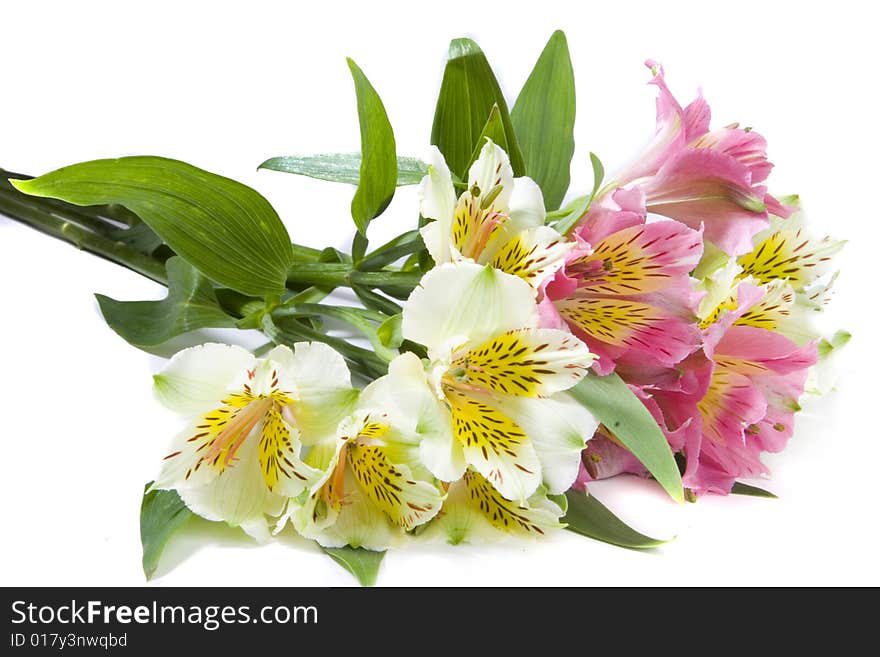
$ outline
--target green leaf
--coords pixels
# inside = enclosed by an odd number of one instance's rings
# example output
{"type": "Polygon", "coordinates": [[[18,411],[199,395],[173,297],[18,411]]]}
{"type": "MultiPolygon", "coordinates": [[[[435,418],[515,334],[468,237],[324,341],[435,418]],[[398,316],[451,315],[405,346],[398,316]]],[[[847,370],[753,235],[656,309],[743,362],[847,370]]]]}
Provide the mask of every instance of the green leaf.
{"type": "Polygon", "coordinates": [[[460,178],[466,180],[468,164],[493,106],[498,106],[505,133],[508,137],[508,153],[515,176],[525,175],[525,165],[515,135],[506,103],[496,78],[484,54],[475,42],[465,37],[451,41],[446,66],[435,112],[430,142],[439,148],[452,172],[460,178]]]}
{"type": "Polygon", "coordinates": [[[590,194],[577,198],[571,202],[562,210],[547,215],[548,219],[555,218],[554,228],[561,234],[566,235],[575,227],[586,213],[600,189],[604,178],[604,168],[598,157],[591,151],[590,158],[594,176],[594,185],[590,194]]]}
{"type": "Polygon", "coordinates": [[[386,319],[376,330],[378,338],[385,347],[389,349],[396,349],[400,347],[404,340],[402,332],[402,313],[398,313],[386,319]]]}
{"type": "MultiPolygon", "coordinates": [[[[319,154],[308,156],[284,156],[271,158],[262,163],[258,168],[306,176],[327,181],[345,183],[356,185],[360,184],[360,172],[362,160],[360,152],[346,154],[319,154]]],[[[427,165],[418,158],[397,156],[397,186],[417,185],[427,173],[427,165]]]]}
{"type": "Polygon", "coordinates": [[[468,171],[473,164],[478,158],[487,138],[491,140],[506,152],[509,150],[509,142],[506,134],[498,105],[494,104],[490,112],[488,118],[477,140],[476,145],[467,166],[464,170],[468,171]]]}
{"type": "Polygon", "coordinates": [[[286,273],[292,259],[290,238],[278,215],[265,198],[247,186],[179,161],[151,156],[136,156],[86,162],[68,166],[28,181],[16,180],[11,183],[19,190],[30,195],[60,199],[78,205],[118,203],[136,214],[176,253],[212,280],[243,293],[258,296],[284,292],[286,273]]]}
{"type": "Polygon", "coordinates": [[[593,496],[586,492],[569,490],[565,495],[568,500],[568,509],[566,514],[563,518],[563,522],[567,523],[567,529],[584,536],[625,548],[640,549],[656,547],[669,541],[651,538],[636,531],[623,522],[593,496]]]}
{"type": "Polygon", "coordinates": [[[361,70],[352,59],[347,59],[354,82],[357,99],[359,123],[360,127],[362,160],[360,164],[359,184],[351,205],[352,216],[360,233],[365,234],[369,222],[383,212],[390,202],[394,194],[398,176],[395,138],[382,101],[375,90],[361,70]]]}
{"type": "Polygon", "coordinates": [[[156,571],[161,554],[169,538],[189,520],[195,515],[188,509],[175,491],[171,490],[158,490],[148,491],[152,482],[146,486],[142,502],[140,517],[140,528],[142,547],[142,565],[146,578],[150,579],[156,571]]]}
{"type": "Polygon", "coordinates": [[[112,329],[130,344],[140,348],[154,347],[187,331],[202,328],[232,328],[236,326],[235,319],[226,314],[220,307],[210,282],[180,257],[172,257],[166,263],[169,290],[166,298],[158,301],[118,301],[100,294],[95,294],[105,320],[112,329]]]}
{"type": "Polygon", "coordinates": [[[731,494],[768,498],[778,499],[778,496],[771,492],[758,487],[740,482],[735,482],[731,490],[731,494]]]}
{"type": "Polygon", "coordinates": [[[526,174],[537,182],[543,193],[546,209],[553,210],[560,206],[570,183],[570,164],[574,153],[575,91],[574,75],[566,38],[562,31],[556,30],[549,40],[514,104],[511,114],[511,120],[524,158],[526,174]]]}
{"type": "Polygon", "coordinates": [[[681,477],[672,452],[665,437],[657,423],[642,403],[617,374],[604,376],[588,375],[568,392],[591,412],[625,447],[635,455],[673,499],[682,503],[684,499],[681,477]]]}
{"type": "Polygon", "coordinates": [[[353,548],[348,546],[340,548],[326,548],[322,546],[321,549],[337,563],[351,573],[362,586],[373,586],[376,581],[380,565],[385,555],[385,551],[373,551],[360,548],[353,548]]]}

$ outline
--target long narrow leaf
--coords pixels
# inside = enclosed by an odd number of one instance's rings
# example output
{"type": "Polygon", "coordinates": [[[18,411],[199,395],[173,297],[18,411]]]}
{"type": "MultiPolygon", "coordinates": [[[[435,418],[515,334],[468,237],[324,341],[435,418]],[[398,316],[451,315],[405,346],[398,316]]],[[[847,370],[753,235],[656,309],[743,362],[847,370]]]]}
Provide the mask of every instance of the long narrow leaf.
{"type": "MultiPolygon", "coordinates": [[[[258,168],[306,176],[327,181],[359,185],[362,158],[360,153],[338,153],[336,154],[320,154],[304,156],[283,156],[270,158],[261,164],[258,168]]],[[[417,185],[427,173],[427,166],[422,160],[413,157],[397,156],[397,186],[417,185]]]]}
{"type": "Polygon", "coordinates": [[[622,547],[637,549],[645,549],[659,546],[669,541],[661,540],[649,537],[631,528],[594,497],[587,492],[571,490],[565,494],[568,501],[568,508],[563,520],[567,525],[567,529],[584,536],[622,547]]]}
{"type": "Polygon", "coordinates": [[[526,174],[537,182],[543,193],[545,206],[549,211],[559,208],[570,183],[570,164],[574,153],[575,91],[574,74],[565,34],[561,31],[555,31],[552,35],[520,93],[511,111],[511,120],[524,158],[526,174]]]}
{"type": "Polygon", "coordinates": [[[394,194],[397,183],[397,162],[395,138],[382,101],[369,81],[353,60],[347,59],[354,82],[357,99],[358,113],[360,128],[362,160],[360,164],[359,184],[351,205],[352,216],[359,232],[365,235],[369,222],[384,211],[394,194]]]}
{"type": "Polygon", "coordinates": [[[569,390],[570,394],[589,410],[630,451],[635,455],[673,499],[683,503],[684,497],[680,473],[666,438],[648,410],[616,373],[605,376],[587,375],[574,387],[569,390]]]}

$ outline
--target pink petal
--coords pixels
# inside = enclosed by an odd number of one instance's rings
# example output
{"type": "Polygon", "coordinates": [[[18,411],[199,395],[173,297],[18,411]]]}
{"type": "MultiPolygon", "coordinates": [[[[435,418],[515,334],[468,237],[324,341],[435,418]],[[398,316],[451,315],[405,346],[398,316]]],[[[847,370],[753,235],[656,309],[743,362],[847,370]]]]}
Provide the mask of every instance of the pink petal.
{"type": "Polygon", "coordinates": [[[752,236],[769,225],[767,211],[763,201],[764,192],[762,188],[752,189],[749,169],[729,155],[706,149],[685,149],[674,156],[662,167],[656,176],[644,185],[648,211],[670,217],[694,228],[704,225],[706,238],[730,255],[738,255],[752,250],[752,236]]]}

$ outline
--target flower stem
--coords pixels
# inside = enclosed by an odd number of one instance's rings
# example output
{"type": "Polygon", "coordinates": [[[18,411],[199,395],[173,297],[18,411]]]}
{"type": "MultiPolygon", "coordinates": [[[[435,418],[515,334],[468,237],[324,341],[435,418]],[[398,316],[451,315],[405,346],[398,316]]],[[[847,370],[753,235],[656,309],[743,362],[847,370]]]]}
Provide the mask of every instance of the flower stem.
{"type": "Polygon", "coordinates": [[[78,248],[104,258],[138,273],[159,283],[167,285],[164,261],[158,259],[140,252],[120,241],[111,239],[101,234],[85,228],[82,223],[71,218],[64,218],[54,209],[30,199],[24,201],[4,191],[0,195],[0,212],[39,231],[72,244],[78,248]]]}

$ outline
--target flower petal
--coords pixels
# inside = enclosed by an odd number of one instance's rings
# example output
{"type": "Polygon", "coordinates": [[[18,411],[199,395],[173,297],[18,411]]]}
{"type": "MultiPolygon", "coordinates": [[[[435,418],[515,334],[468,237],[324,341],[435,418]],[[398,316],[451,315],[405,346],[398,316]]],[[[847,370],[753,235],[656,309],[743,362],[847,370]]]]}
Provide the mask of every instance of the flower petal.
{"type": "Polygon", "coordinates": [[[576,243],[567,241],[552,228],[542,226],[524,231],[506,243],[502,245],[489,262],[490,266],[509,274],[523,278],[536,288],[548,277],[553,275],[565,263],[565,257],[574,247],[576,243]]]}
{"type": "Polygon", "coordinates": [[[751,175],[747,167],[729,155],[712,150],[687,148],[666,162],[657,175],[644,184],[648,211],[670,217],[696,229],[704,225],[706,238],[730,255],[738,255],[752,250],[752,237],[769,225],[767,209],[763,201],[765,189],[752,186],[751,175]]]}
{"type": "Polygon", "coordinates": [[[449,263],[434,268],[423,277],[420,286],[415,289],[404,306],[401,332],[405,338],[424,345],[430,350],[442,350],[453,339],[480,342],[511,329],[534,326],[538,320],[534,290],[524,281],[491,268],[468,263],[449,263]]]}
{"type": "Polygon", "coordinates": [[[794,230],[778,230],[759,243],[754,250],[738,258],[738,263],[742,269],[742,276],[751,276],[765,284],[777,279],[786,280],[795,291],[801,291],[810,286],[828,271],[833,257],[843,248],[845,242],[833,240],[829,237],[822,239],[810,238],[802,228],[794,230]]]}
{"type": "Polygon", "coordinates": [[[409,467],[402,463],[394,463],[390,461],[387,448],[378,446],[351,444],[349,448],[349,459],[354,476],[367,498],[395,524],[407,530],[423,524],[435,516],[440,510],[442,504],[443,496],[434,485],[426,481],[416,480],[409,467]]]}
{"type": "Polygon", "coordinates": [[[450,171],[442,155],[436,146],[431,146],[428,162],[428,173],[423,179],[420,186],[421,211],[422,217],[435,220],[425,226],[420,231],[429,253],[437,264],[450,261],[451,255],[449,242],[452,229],[452,224],[456,203],[456,196],[450,171]]]}
{"type": "Polygon", "coordinates": [[[422,363],[416,355],[410,352],[405,352],[391,361],[387,375],[378,379],[365,388],[359,400],[359,407],[366,409],[382,409],[389,414],[391,426],[406,433],[406,438],[418,444],[419,460],[434,476],[444,481],[453,481],[461,477],[466,468],[461,443],[453,438],[449,414],[429,383],[422,363]]]}
{"type": "Polygon", "coordinates": [[[294,401],[288,408],[300,432],[303,443],[309,445],[333,435],[341,419],[351,412],[358,393],[351,387],[349,371],[343,357],[326,344],[318,342],[301,342],[295,344],[293,351],[286,347],[277,347],[267,354],[267,359],[277,363],[281,366],[278,375],[280,388],[289,392],[294,401]]]}
{"type": "Polygon", "coordinates": [[[541,482],[540,465],[534,447],[522,428],[498,409],[490,405],[484,396],[476,397],[477,393],[467,394],[456,389],[448,388],[445,394],[451,408],[454,434],[462,444],[465,461],[496,487],[504,497],[523,503],[537,488],[541,482]]]}
{"type": "Polygon", "coordinates": [[[494,207],[504,209],[508,208],[513,186],[513,173],[507,153],[490,139],[487,138],[486,142],[481,149],[479,157],[470,167],[468,177],[468,186],[469,190],[476,186],[481,197],[491,193],[496,186],[501,188],[493,203],[494,207]]]}
{"type": "Polygon", "coordinates": [[[540,463],[543,483],[551,494],[561,494],[570,488],[577,476],[581,459],[581,452],[595,432],[599,424],[589,411],[568,395],[557,395],[553,398],[543,399],[529,399],[517,397],[507,397],[497,400],[498,407],[516,422],[530,437],[540,463]]]}
{"type": "Polygon", "coordinates": [[[177,487],[177,491],[186,505],[196,514],[213,521],[224,521],[231,526],[247,525],[251,534],[263,535],[263,531],[257,531],[257,527],[268,527],[265,515],[277,516],[283,509],[286,498],[267,489],[260,468],[257,454],[258,442],[254,440],[245,440],[237,454],[238,460],[224,469],[222,473],[216,476],[206,484],[177,487]]]}
{"type": "Polygon", "coordinates": [[[702,231],[693,230],[677,222],[671,221],[659,221],[617,231],[594,245],[592,253],[566,262],[567,275],[577,277],[579,270],[585,273],[581,286],[593,293],[626,296],[656,292],[671,286],[682,278],[687,279],[688,273],[695,268],[702,254],[702,231]]]}
{"type": "Polygon", "coordinates": [[[658,363],[668,366],[673,366],[694,350],[700,339],[700,335],[691,317],[661,307],[652,303],[624,298],[614,298],[595,296],[589,293],[579,292],[571,297],[555,302],[557,309],[569,322],[578,336],[582,338],[593,352],[604,358],[616,359],[629,352],[638,352],[640,358],[647,356],[658,363]]]}
{"type": "Polygon", "coordinates": [[[171,410],[186,415],[201,414],[217,406],[219,400],[232,389],[240,389],[247,376],[247,371],[255,364],[255,358],[251,353],[241,347],[216,343],[209,343],[182,350],[175,354],[159,374],[154,376],[154,392],[159,401],[171,410]]]}
{"type": "Polygon", "coordinates": [[[535,538],[543,536],[553,529],[564,527],[558,519],[563,515],[562,510],[542,493],[536,493],[525,504],[505,499],[484,477],[470,469],[462,479],[451,486],[441,515],[428,528],[433,531],[440,530],[451,544],[458,544],[463,542],[478,543],[501,539],[506,533],[535,538]]]}
{"type": "Polygon", "coordinates": [[[520,329],[501,334],[471,349],[463,359],[454,363],[464,369],[468,384],[474,384],[496,392],[529,397],[547,396],[575,385],[586,373],[593,359],[593,355],[582,341],[567,332],[550,329],[520,329]]]}
{"type": "Polygon", "coordinates": [[[344,479],[345,499],[338,511],[325,506],[316,496],[311,496],[304,505],[299,506],[292,499],[287,514],[295,528],[302,536],[316,541],[324,547],[339,547],[348,546],[373,550],[383,550],[400,542],[403,537],[403,530],[389,521],[383,512],[372,503],[360,487],[350,469],[346,468],[344,479]]]}

